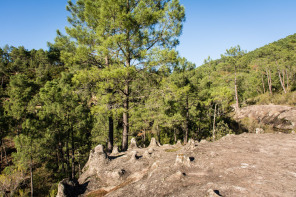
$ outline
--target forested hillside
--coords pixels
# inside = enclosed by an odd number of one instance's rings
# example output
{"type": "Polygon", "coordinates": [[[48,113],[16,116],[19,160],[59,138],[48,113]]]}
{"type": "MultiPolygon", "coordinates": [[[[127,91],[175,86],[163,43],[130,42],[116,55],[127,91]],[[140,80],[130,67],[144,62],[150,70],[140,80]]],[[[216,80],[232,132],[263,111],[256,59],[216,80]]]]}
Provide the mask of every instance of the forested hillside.
{"type": "Polygon", "coordinates": [[[221,89],[229,87],[229,91],[234,91],[235,72],[236,74],[236,81],[238,92],[238,99],[241,106],[258,103],[265,104],[271,103],[278,104],[285,104],[294,105],[296,102],[292,92],[296,89],[295,74],[296,70],[294,65],[296,60],[295,58],[296,34],[295,34],[255,50],[247,53],[241,50],[239,46],[234,47],[226,51],[225,55],[221,55],[221,59],[213,61],[209,59],[205,61],[205,64],[197,69],[197,72],[201,75],[202,81],[201,83],[207,84],[210,90],[212,87],[216,93],[217,92],[216,88],[221,89]]]}
{"type": "Polygon", "coordinates": [[[206,59],[204,65],[198,67],[181,57],[175,50],[185,17],[184,8],[178,1],[161,1],[158,5],[151,1],[148,7],[143,3],[139,4],[110,6],[98,1],[86,1],[78,0],[76,4],[70,2],[67,8],[71,15],[69,19],[70,26],[66,28],[66,36],[59,32],[54,43],[49,43],[49,50],[27,50],[23,47],[6,46],[0,49],[0,119],[1,165],[0,190],[4,192],[15,192],[20,195],[29,192],[34,188],[35,196],[43,196],[50,193],[54,195],[58,181],[66,177],[74,179],[79,176],[91,149],[98,144],[104,144],[109,153],[115,145],[126,151],[130,137],[137,137],[138,146],[145,147],[153,136],[163,144],[174,143],[180,139],[185,143],[191,138],[198,140],[204,139],[216,140],[229,133],[238,133],[242,132],[231,116],[233,109],[239,110],[240,107],[256,103],[265,104],[269,103],[295,105],[296,73],[296,34],[247,53],[238,46],[229,49],[217,60],[206,59]]]}

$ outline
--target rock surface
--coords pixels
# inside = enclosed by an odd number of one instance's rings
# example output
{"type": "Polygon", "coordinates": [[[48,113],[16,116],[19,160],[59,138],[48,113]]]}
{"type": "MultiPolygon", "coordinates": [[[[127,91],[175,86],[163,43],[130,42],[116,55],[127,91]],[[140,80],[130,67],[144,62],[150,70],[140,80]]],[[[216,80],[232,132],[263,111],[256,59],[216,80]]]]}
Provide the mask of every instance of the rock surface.
{"type": "MultiPolygon", "coordinates": [[[[80,196],[101,196],[118,197],[122,196],[129,197],[139,196],[143,197],[158,196],[231,196],[235,197],[260,196],[295,196],[296,190],[296,157],[295,153],[296,145],[296,135],[290,134],[263,134],[259,135],[246,133],[239,135],[230,135],[216,142],[200,144],[192,149],[187,146],[153,146],[152,150],[148,148],[136,149],[122,153],[120,156],[109,158],[94,159],[95,154],[102,155],[93,150],[90,157],[97,162],[89,161],[87,165],[96,163],[97,167],[89,167],[97,170],[86,170],[79,181],[80,185],[85,185],[86,192],[80,196]]],[[[97,151],[101,151],[98,147],[97,151]]]]}
{"type": "Polygon", "coordinates": [[[239,120],[241,120],[245,118],[248,118],[257,122],[272,126],[274,128],[282,130],[292,130],[296,128],[296,108],[294,107],[289,106],[277,105],[269,104],[271,105],[254,105],[246,107],[240,109],[240,112],[236,114],[235,118],[239,120]]]}
{"type": "Polygon", "coordinates": [[[137,145],[136,140],[137,139],[133,138],[132,137],[131,142],[128,149],[129,149],[129,150],[138,148],[137,145]]]}

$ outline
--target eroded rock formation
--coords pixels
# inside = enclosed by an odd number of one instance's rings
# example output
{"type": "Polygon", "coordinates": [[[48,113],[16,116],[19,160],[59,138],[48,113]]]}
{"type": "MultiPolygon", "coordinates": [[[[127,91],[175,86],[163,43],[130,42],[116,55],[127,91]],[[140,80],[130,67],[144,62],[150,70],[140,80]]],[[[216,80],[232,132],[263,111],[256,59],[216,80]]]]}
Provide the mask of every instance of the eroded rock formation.
{"type": "Polygon", "coordinates": [[[294,185],[296,184],[296,167],[295,169],[296,158],[294,151],[296,147],[296,135],[292,134],[264,134],[260,135],[243,133],[242,135],[229,135],[224,137],[219,141],[204,143],[197,143],[191,140],[184,146],[180,144],[176,145],[158,145],[155,139],[151,141],[149,148],[134,148],[127,151],[118,153],[117,156],[107,156],[104,152],[104,148],[100,145],[90,152],[90,156],[77,183],[66,180],[62,181],[59,186],[59,197],[70,196],[101,196],[118,197],[123,196],[127,197],[136,196],[146,197],[151,196],[260,196],[293,196],[295,193],[294,185]]]}

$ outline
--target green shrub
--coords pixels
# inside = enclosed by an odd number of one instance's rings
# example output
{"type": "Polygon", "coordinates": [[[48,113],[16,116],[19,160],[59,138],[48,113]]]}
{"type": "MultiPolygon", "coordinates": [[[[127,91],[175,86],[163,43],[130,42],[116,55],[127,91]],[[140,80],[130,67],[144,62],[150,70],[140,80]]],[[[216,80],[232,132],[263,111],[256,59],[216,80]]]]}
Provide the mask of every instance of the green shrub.
{"type": "Polygon", "coordinates": [[[226,123],[222,120],[221,121],[217,123],[216,128],[216,139],[218,140],[224,136],[228,134],[232,134],[233,133],[232,131],[226,123]]]}

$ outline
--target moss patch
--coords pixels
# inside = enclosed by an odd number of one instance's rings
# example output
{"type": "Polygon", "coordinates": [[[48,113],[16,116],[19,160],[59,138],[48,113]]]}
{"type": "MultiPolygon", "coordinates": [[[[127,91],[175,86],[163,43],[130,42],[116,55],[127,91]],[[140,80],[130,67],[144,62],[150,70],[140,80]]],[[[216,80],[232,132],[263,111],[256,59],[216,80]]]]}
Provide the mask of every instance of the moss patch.
{"type": "Polygon", "coordinates": [[[165,152],[176,152],[181,149],[179,148],[174,148],[172,149],[165,149],[165,152]]]}

